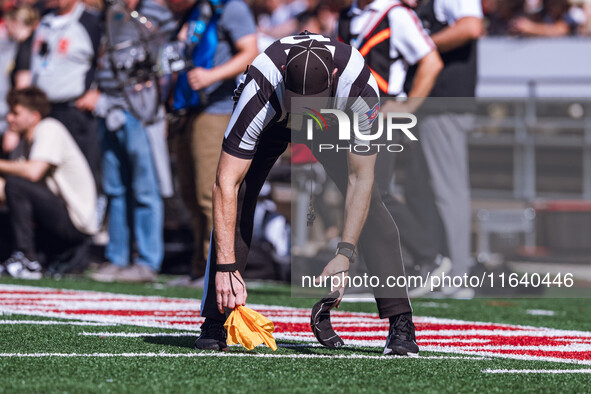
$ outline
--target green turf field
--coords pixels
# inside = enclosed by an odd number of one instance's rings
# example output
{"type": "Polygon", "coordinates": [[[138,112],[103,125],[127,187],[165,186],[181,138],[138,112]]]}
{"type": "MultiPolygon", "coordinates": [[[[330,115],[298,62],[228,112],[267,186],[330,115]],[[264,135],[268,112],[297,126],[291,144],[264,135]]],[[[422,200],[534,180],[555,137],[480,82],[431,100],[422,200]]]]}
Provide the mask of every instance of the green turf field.
{"type": "MultiPolygon", "coordinates": [[[[193,350],[194,334],[181,330],[131,325],[91,326],[65,324],[39,325],[30,323],[37,321],[67,322],[71,320],[25,314],[3,314],[0,318],[2,380],[0,386],[3,392],[248,392],[384,392],[415,391],[428,392],[508,391],[581,392],[590,391],[591,373],[577,373],[489,374],[484,370],[588,370],[590,366],[570,363],[522,360],[493,357],[465,356],[449,353],[422,351],[420,358],[383,358],[380,347],[347,347],[337,351],[331,351],[298,341],[278,340],[279,348],[276,352],[261,347],[249,352],[240,347],[231,347],[230,352],[220,356],[216,353],[199,353],[193,350]],[[161,336],[126,337],[91,335],[106,332],[115,334],[153,333],[161,336]],[[20,324],[7,324],[17,320],[20,324]]],[[[558,299],[514,299],[492,300],[479,299],[470,301],[450,300],[415,300],[414,315],[482,322],[503,323],[582,331],[591,330],[591,307],[588,300],[558,299]],[[531,310],[554,311],[554,316],[528,314],[531,310]]],[[[171,288],[161,285],[136,285],[98,284],[81,279],[45,280],[32,282],[10,280],[2,278],[0,285],[11,284],[68,289],[103,291],[112,293],[187,298],[201,298],[200,292],[192,289],[171,288]]],[[[310,308],[314,300],[291,299],[289,287],[275,284],[259,285],[249,288],[249,303],[310,308]]],[[[375,313],[374,303],[343,303],[340,310],[375,313]]]]}

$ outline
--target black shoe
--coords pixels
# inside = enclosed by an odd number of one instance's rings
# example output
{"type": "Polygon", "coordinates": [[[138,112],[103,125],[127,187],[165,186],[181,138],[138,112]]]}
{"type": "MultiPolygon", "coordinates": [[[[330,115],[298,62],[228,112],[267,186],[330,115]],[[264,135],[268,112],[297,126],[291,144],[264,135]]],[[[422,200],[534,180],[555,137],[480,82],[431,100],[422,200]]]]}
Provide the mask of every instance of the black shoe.
{"type": "Polygon", "coordinates": [[[229,349],[226,341],[227,339],[227,333],[223,323],[219,321],[207,318],[201,326],[201,334],[195,342],[195,349],[200,350],[205,350],[228,351],[229,349]]]}
{"type": "Polygon", "coordinates": [[[416,343],[415,332],[415,327],[412,321],[412,313],[405,313],[393,317],[391,322],[388,336],[383,354],[388,355],[417,356],[419,352],[419,348],[416,343]]]}

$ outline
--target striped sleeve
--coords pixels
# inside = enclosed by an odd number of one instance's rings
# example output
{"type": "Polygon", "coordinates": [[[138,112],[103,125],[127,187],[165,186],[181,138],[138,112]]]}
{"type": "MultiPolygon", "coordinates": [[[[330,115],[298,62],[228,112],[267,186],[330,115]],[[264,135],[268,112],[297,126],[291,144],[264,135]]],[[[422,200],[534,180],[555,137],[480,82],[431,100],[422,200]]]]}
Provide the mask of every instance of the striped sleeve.
{"type": "Polygon", "coordinates": [[[255,155],[261,133],[270,125],[275,123],[282,116],[282,103],[283,89],[282,84],[271,82],[267,76],[271,72],[274,76],[276,68],[265,53],[258,56],[249,69],[244,82],[245,86],[239,98],[226,131],[222,147],[225,152],[233,156],[244,159],[252,159],[255,155]]]}
{"type": "MultiPolygon", "coordinates": [[[[345,53],[335,53],[335,62],[344,65],[343,71],[340,77],[337,87],[336,95],[339,101],[346,103],[346,108],[340,108],[350,113],[358,113],[358,130],[360,134],[367,135],[375,134],[378,126],[377,118],[380,107],[380,100],[379,89],[376,81],[365,61],[359,51],[347,45],[345,53]]],[[[358,138],[352,132],[352,140],[349,142],[353,145],[370,145],[367,152],[360,150],[356,151],[357,154],[376,154],[376,148],[371,146],[371,141],[363,140],[358,138]]]]}
{"type": "MultiPolygon", "coordinates": [[[[375,78],[366,66],[359,77],[364,81],[363,85],[355,85],[352,90],[353,93],[349,109],[351,111],[358,114],[358,120],[357,125],[359,133],[366,136],[374,135],[378,132],[379,122],[380,103],[379,90],[375,78]]],[[[356,150],[357,154],[367,154],[369,155],[377,153],[377,147],[372,143],[380,141],[359,139],[354,132],[352,144],[357,145],[369,145],[368,151],[356,150]]]]}

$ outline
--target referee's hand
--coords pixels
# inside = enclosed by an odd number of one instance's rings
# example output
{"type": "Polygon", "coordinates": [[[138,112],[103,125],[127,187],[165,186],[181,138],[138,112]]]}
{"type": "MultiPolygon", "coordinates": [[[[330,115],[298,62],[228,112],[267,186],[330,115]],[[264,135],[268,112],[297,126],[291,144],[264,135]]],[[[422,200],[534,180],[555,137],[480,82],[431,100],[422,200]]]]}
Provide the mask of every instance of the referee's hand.
{"type": "Polygon", "coordinates": [[[232,311],[236,306],[245,305],[247,297],[247,293],[244,281],[241,275],[238,271],[232,272],[217,272],[215,277],[216,293],[216,298],[218,309],[224,315],[224,308],[228,308],[232,311]]]}
{"type": "Polygon", "coordinates": [[[349,281],[348,275],[349,271],[350,262],[348,258],[339,254],[334,257],[325,267],[321,274],[315,279],[315,284],[329,283],[331,286],[331,293],[335,291],[339,291],[339,296],[337,301],[333,306],[338,308],[343,297],[347,282],[349,281]]]}

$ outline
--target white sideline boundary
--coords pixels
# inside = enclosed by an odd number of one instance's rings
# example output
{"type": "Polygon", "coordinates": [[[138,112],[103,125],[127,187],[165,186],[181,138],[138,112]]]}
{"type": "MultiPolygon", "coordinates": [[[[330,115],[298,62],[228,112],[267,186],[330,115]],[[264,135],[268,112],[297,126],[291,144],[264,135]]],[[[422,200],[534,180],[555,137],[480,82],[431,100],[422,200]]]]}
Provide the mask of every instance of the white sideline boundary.
{"type": "MultiPolygon", "coordinates": [[[[79,335],[84,336],[113,337],[140,338],[138,337],[195,337],[199,333],[195,332],[168,333],[164,332],[156,333],[141,333],[119,332],[88,332],[84,331],[79,333],[79,335]]],[[[434,340],[423,340],[420,342],[424,344],[439,343],[472,343],[476,344],[487,343],[489,340],[481,339],[438,339],[434,340]]],[[[298,340],[302,339],[291,335],[273,334],[277,339],[298,340]]],[[[306,338],[312,336],[306,334],[306,338]]],[[[308,344],[304,346],[309,346],[312,344],[308,344]]]]}
{"type": "Polygon", "coordinates": [[[84,326],[97,326],[106,327],[113,326],[117,326],[120,324],[112,323],[89,322],[83,321],[63,321],[41,320],[0,320],[0,325],[61,325],[84,326]]]}
{"type": "Polygon", "coordinates": [[[116,332],[82,332],[78,335],[87,336],[110,337],[126,337],[130,338],[147,337],[196,337],[198,333],[194,332],[168,333],[138,333],[116,332]]]}
{"type": "Polygon", "coordinates": [[[486,369],[481,371],[482,373],[495,374],[591,374],[591,369],[582,369],[560,370],[520,370],[498,369],[486,369]]]}
{"type": "Polygon", "coordinates": [[[0,358],[42,358],[47,357],[70,358],[113,358],[117,357],[130,358],[153,358],[157,357],[168,358],[231,357],[254,358],[263,358],[312,359],[368,359],[384,361],[400,360],[421,359],[448,360],[469,360],[480,361],[489,359],[484,357],[450,356],[413,356],[409,357],[399,356],[375,356],[352,354],[347,355],[305,354],[294,354],[290,355],[262,353],[251,354],[243,353],[221,352],[209,353],[166,353],[162,352],[158,353],[151,352],[149,353],[0,353],[0,358]]]}

